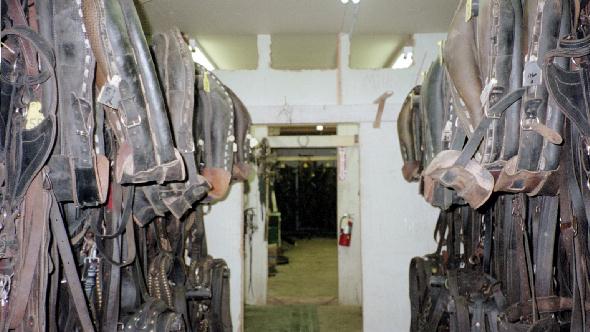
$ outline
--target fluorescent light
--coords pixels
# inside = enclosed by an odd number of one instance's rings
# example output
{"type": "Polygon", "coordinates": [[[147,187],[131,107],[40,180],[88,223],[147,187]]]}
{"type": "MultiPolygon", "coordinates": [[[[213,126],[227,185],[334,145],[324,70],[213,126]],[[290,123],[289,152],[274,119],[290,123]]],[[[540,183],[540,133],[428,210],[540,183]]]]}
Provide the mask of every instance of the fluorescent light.
{"type": "Polygon", "coordinates": [[[322,131],[324,130],[324,126],[322,125],[317,125],[316,128],[317,131],[322,131]]]}
{"type": "Polygon", "coordinates": [[[341,0],[342,4],[347,4],[349,1],[350,0],[341,0]]]}
{"type": "Polygon", "coordinates": [[[412,66],[414,62],[413,59],[413,51],[412,47],[404,47],[403,51],[393,64],[392,69],[401,69],[408,68],[412,66]]]}
{"type": "Polygon", "coordinates": [[[352,0],[352,3],[355,4],[356,4],[360,3],[360,0],[352,0]]]}
{"type": "Polygon", "coordinates": [[[194,39],[190,39],[189,42],[190,47],[193,61],[201,65],[207,69],[207,70],[211,71],[215,70],[215,66],[212,63],[204,53],[199,47],[194,39]]]}

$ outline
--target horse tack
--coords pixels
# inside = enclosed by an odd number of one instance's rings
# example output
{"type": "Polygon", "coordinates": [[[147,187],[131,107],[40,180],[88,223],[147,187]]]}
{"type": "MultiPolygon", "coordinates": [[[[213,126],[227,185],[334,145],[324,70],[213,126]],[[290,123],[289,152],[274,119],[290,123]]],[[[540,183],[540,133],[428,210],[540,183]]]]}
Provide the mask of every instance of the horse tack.
{"type": "Polygon", "coordinates": [[[420,90],[421,86],[416,86],[410,91],[405,99],[397,119],[397,127],[400,149],[404,163],[402,170],[402,174],[405,180],[409,182],[418,181],[422,168],[422,154],[421,150],[422,144],[422,119],[420,111],[420,90]]]}
{"type": "Polygon", "coordinates": [[[489,198],[493,190],[493,181],[490,186],[491,173],[479,163],[492,165],[497,162],[504,125],[502,114],[519,99],[507,93],[512,50],[513,20],[508,19],[512,13],[506,10],[510,7],[506,1],[479,3],[479,15],[470,22],[463,19],[465,3],[461,3],[454,17],[449,38],[445,44],[445,61],[451,81],[455,86],[459,96],[467,107],[455,110],[463,114],[457,116],[465,120],[463,125],[469,139],[468,146],[471,146],[469,151],[464,150],[463,155],[470,155],[458,161],[459,155],[447,153],[439,156],[435,163],[430,166],[429,173],[434,175],[432,179],[458,191],[463,198],[474,207],[479,207],[489,198]],[[484,43],[476,44],[475,48],[464,45],[463,37],[474,38],[478,35],[481,40],[492,40],[494,44],[490,45],[484,43]],[[479,151],[478,162],[468,164],[466,159],[474,156],[483,138],[483,142],[479,151]],[[440,160],[443,158],[456,158],[448,160],[440,160]],[[469,64],[466,68],[463,61],[469,64]],[[476,184],[468,187],[468,183],[476,184]],[[482,75],[486,80],[481,80],[482,75]]]}
{"type": "Polygon", "coordinates": [[[243,102],[211,73],[194,66],[190,51],[178,29],[154,34],[152,40],[153,56],[148,48],[133,2],[127,0],[87,1],[31,1],[23,8],[17,0],[3,0],[2,38],[0,142],[0,330],[154,330],[180,331],[201,330],[231,331],[232,327],[229,309],[229,270],[225,262],[207,255],[201,203],[222,197],[228,190],[231,176],[238,182],[248,177],[252,144],[248,131],[252,121],[243,102]],[[192,255],[185,255],[185,245],[192,255]],[[195,267],[204,268],[195,274],[195,267]],[[200,278],[188,278],[189,273],[200,278]]]}
{"type": "Polygon", "coordinates": [[[106,198],[108,185],[109,163],[106,156],[94,153],[93,144],[94,121],[93,86],[95,63],[95,59],[85,32],[84,24],[81,15],[81,5],[74,6],[68,1],[54,1],[53,7],[54,15],[52,20],[56,53],[56,72],[59,88],[70,93],[59,93],[58,114],[60,133],[57,146],[58,153],[53,155],[50,162],[51,168],[50,175],[55,186],[57,195],[61,201],[71,201],[80,206],[95,206],[105,202],[106,198]]]}
{"type": "MultiPolygon", "coordinates": [[[[479,15],[471,23],[461,20],[461,10],[458,10],[453,20],[452,31],[446,44],[449,73],[461,99],[465,101],[467,114],[458,108],[459,118],[467,119],[468,134],[485,122],[483,141],[479,147],[479,134],[474,138],[480,149],[476,158],[481,166],[474,165],[471,172],[467,169],[452,173],[454,178],[460,173],[468,177],[459,181],[452,181],[449,174],[441,183],[462,192],[463,197],[475,207],[481,206],[493,192],[526,192],[532,196],[542,193],[556,193],[555,181],[561,138],[559,132],[563,119],[552,100],[548,100],[543,85],[528,82],[524,92],[525,101],[522,105],[519,98],[504,106],[504,113],[495,115],[491,109],[522,86],[521,69],[523,60],[519,55],[524,43],[530,43],[527,65],[523,74],[538,78],[540,74],[533,69],[538,67],[538,59],[553,44],[558,33],[562,33],[568,28],[563,24],[568,18],[561,19],[562,6],[545,6],[544,2],[528,6],[525,13],[518,2],[490,1],[479,4],[479,15]],[[471,195],[462,185],[469,178],[489,177],[494,177],[494,185],[485,187],[472,187],[471,195]],[[460,37],[476,33],[480,34],[478,40],[492,40],[491,45],[479,42],[476,49],[459,46],[460,37]],[[520,26],[524,15],[533,12],[537,14],[528,19],[530,37],[514,26],[520,26]],[[478,70],[464,70],[458,59],[466,61],[475,57],[480,60],[471,62],[478,70]],[[479,101],[474,98],[473,91],[484,83],[479,101]],[[481,74],[486,79],[476,84],[481,74]],[[481,119],[473,125],[473,119],[481,119]]],[[[437,171],[434,181],[448,173],[437,171]]],[[[450,163],[437,160],[438,165],[446,165],[450,163]]],[[[490,182],[481,178],[478,183],[490,182]]]]}
{"type": "Polygon", "coordinates": [[[177,149],[166,149],[172,145],[172,137],[165,111],[164,102],[156,76],[155,70],[134,6],[126,1],[109,0],[102,3],[95,1],[85,1],[83,5],[84,21],[89,37],[89,42],[97,59],[98,71],[106,76],[106,81],[101,87],[97,100],[103,105],[119,110],[119,116],[115,123],[110,124],[115,130],[120,141],[115,171],[116,181],[123,183],[141,183],[153,181],[160,183],[175,180],[182,180],[185,176],[185,169],[177,149]]]}
{"type": "MultiPolygon", "coordinates": [[[[422,172],[425,199],[431,202],[438,184],[442,184],[454,191],[469,204],[435,205],[442,209],[435,231],[438,247],[435,253],[413,259],[410,265],[410,297],[412,305],[412,331],[450,330],[525,331],[590,330],[589,256],[590,174],[587,132],[588,128],[587,79],[589,11],[588,2],[564,1],[526,1],[498,1],[461,2],[446,43],[445,60],[453,85],[450,90],[459,101],[454,110],[462,124],[453,130],[465,129],[467,144],[453,148],[446,145],[422,172]],[[424,261],[439,262],[430,275],[424,261]],[[477,93],[481,112],[469,106],[478,104],[477,93]],[[526,29],[517,29],[526,21],[526,29]],[[479,36],[472,44],[470,36],[479,36]],[[505,39],[512,34],[513,41],[505,39]]],[[[427,116],[422,121],[431,121],[427,116]]]]}
{"type": "Polygon", "coordinates": [[[252,153],[252,138],[248,132],[252,122],[251,118],[244,104],[232,90],[226,87],[226,89],[232,101],[234,108],[234,135],[235,139],[233,153],[234,158],[232,172],[232,180],[237,181],[244,181],[248,179],[252,172],[250,162],[253,158],[252,153]]]}
{"type": "Polygon", "coordinates": [[[169,211],[178,218],[182,217],[194,204],[205,196],[210,188],[205,178],[198,174],[195,157],[195,142],[193,132],[193,111],[195,99],[194,92],[195,79],[194,72],[194,65],[188,48],[177,28],[165,33],[155,33],[152,42],[152,47],[159,74],[161,84],[164,88],[168,112],[171,120],[176,147],[180,152],[188,172],[186,182],[173,183],[161,185],[148,185],[141,188],[142,193],[136,198],[136,219],[147,222],[157,216],[162,216],[169,211]]]}
{"type": "Polygon", "coordinates": [[[526,11],[529,15],[528,53],[525,58],[523,77],[526,90],[522,105],[520,126],[521,130],[518,154],[509,161],[500,174],[495,189],[496,191],[527,192],[532,196],[542,193],[549,194],[556,194],[556,187],[552,178],[556,177],[560,146],[562,142],[561,133],[563,125],[563,116],[555,106],[553,99],[548,97],[546,85],[540,80],[541,71],[544,55],[548,50],[556,46],[558,36],[569,32],[569,21],[568,10],[563,10],[562,6],[539,1],[534,8],[535,2],[530,2],[526,11]]]}
{"type": "Polygon", "coordinates": [[[201,66],[196,65],[197,79],[196,89],[198,97],[195,107],[196,114],[195,129],[197,144],[197,159],[199,163],[199,171],[207,180],[212,187],[207,199],[214,200],[224,197],[228,190],[231,179],[235,138],[234,123],[234,107],[229,93],[217,77],[201,66]]]}

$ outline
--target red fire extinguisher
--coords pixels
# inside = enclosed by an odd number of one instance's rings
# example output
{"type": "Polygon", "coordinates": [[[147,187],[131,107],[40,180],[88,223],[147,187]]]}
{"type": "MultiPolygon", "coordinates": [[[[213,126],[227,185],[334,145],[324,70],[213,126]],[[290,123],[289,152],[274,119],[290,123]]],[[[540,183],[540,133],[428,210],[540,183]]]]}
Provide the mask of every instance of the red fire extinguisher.
{"type": "Polygon", "coordinates": [[[352,217],[347,214],[345,214],[340,220],[340,227],[339,240],[338,242],[340,246],[346,246],[346,247],[350,246],[351,242],[351,233],[353,225],[352,217]]]}

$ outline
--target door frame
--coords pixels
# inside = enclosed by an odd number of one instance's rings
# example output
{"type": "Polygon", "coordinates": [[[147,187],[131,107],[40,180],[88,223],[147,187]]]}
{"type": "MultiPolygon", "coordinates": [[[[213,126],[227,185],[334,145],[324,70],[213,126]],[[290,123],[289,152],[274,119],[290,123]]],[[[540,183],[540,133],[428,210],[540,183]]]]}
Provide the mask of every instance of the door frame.
{"type": "MultiPolygon", "coordinates": [[[[337,228],[340,219],[344,213],[352,214],[353,226],[351,246],[347,247],[338,246],[338,298],[339,304],[354,305],[362,305],[362,275],[360,194],[360,151],[358,141],[359,123],[346,124],[338,123],[336,135],[300,136],[268,136],[268,125],[252,125],[251,134],[259,141],[266,137],[271,148],[336,148],[338,152],[337,165],[338,180],[337,185],[337,228]]],[[[268,256],[261,253],[268,252],[268,241],[259,232],[252,237],[252,269],[255,273],[250,281],[249,239],[246,235],[244,251],[245,266],[244,277],[244,287],[246,304],[262,305],[266,304],[268,288],[268,256]],[[248,287],[255,284],[257,287],[248,287]]],[[[249,181],[250,192],[246,194],[246,208],[256,205],[258,194],[258,177],[249,181]]],[[[258,229],[265,229],[264,221],[259,215],[256,221],[259,225],[258,229]]]]}

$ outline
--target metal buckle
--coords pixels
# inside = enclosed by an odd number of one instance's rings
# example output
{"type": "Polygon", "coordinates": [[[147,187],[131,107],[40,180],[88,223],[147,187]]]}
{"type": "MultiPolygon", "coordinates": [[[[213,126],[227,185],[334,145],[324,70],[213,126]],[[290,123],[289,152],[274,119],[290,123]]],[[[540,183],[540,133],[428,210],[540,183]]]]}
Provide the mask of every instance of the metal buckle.
{"type": "Polygon", "coordinates": [[[142,122],[141,116],[138,116],[136,120],[134,120],[129,123],[127,123],[127,119],[123,117],[121,122],[123,126],[127,129],[129,129],[136,126],[139,126],[142,122]]]}
{"type": "Polygon", "coordinates": [[[490,113],[489,110],[492,106],[493,108],[492,102],[494,104],[501,100],[503,94],[504,94],[505,90],[503,87],[499,86],[493,86],[489,94],[488,99],[486,106],[490,106],[488,107],[484,107],[484,113],[487,118],[494,119],[499,119],[503,116],[504,110],[500,110],[499,114],[494,113],[490,113]]]}

